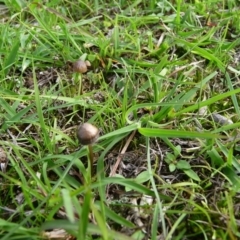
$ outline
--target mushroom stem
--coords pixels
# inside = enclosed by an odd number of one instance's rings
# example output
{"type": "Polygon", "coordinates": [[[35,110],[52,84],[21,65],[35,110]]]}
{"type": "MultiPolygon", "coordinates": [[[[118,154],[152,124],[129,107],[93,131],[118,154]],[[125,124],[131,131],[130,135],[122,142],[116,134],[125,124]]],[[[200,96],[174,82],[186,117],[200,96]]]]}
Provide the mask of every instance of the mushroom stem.
{"type": "Polygon", "coordinates": [[[93,158],[94,160],[93,152],[93,148],[91,144],[89,145],[88,146],[89,153],[90,167],[89,165],[90,169],[90,174],[92,178],[93,175],[93,158]]]}
{"type": "Polygon", "coordinates": [[[89,61],[85,61],[81,59],[80,59],[75,62],[73,62],[73,66],[72,64],[73,70],[76,74],[77,73],[75,81],[76,82],[74,83],[79,82],[78,95],[82,95],[83,91],[82,82],[82,74],[86,73],[88,71],[88,67],[92,66],[91,65],[89,61]]]}
{"type": "Polygon", "coordinates": [[[88,166],[90,173],[90,177],[94,176],[93,175],[93,161],[94,157],[93,153],[93,149],[92,145],[96,142],[99,136],[99,130],[93,125],[89,123],[82,123],[84,124],[80,125],[77,131],[77,137],[79,141],[82,145],[88,146],[88,166]]]}
{"type": "Polygon", "coordinates": [[[82,95],[83,94],[82,83],[82,74],[80,73],[75,73],[74,80],[74,84],[77,85],[78,83],[78,88],[77,92],[78,96],[82,95]]]}
{"type": "Polygon", "coordinates": [[[78,96],[83,94],[82,80],[82,74],[77,74],[78,79],[79,83],[78,94],[78,96]]]}

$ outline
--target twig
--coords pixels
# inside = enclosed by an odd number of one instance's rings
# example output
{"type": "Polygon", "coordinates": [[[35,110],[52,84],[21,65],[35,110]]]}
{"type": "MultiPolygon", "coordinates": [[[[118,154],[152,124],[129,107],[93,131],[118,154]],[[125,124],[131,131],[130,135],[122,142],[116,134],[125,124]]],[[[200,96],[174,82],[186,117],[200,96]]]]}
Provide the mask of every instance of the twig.
{"type": "Polygon", "coordinates": [[[121,152],[117,158],[117,160],[113,168],[110,173],[110,177],[111,176],[115,175],[117,169],[122,159],[123,155],[126,151],[135,134],[136,132],[136,130],[134,130],[131,134],[126,142],[126,143],[121,151],[121,152]]]}

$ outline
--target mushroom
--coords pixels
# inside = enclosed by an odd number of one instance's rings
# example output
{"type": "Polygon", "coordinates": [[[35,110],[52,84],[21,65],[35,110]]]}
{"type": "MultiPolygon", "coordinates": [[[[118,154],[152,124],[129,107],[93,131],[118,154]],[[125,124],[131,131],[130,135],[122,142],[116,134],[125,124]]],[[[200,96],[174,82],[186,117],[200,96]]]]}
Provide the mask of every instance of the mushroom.
{"type": "Polygon", "coordinates": [[[79,81],[79,89],[78,94],[81,95],[82,95],[82,80],[81,76],[82,74],[87,72],[88,71],[88,67],[92,66],[91,65],[89,61],[84,61],[80,59],[78,60],[77,61],[72,63],[72,67],[73,71],[74,72],[76,73],[76,77],[75,80],[78,81],[79,81]]]}
{"type": "Polygon", "coordinates": [[[99,132],[98,128],[93,125],[89,123],[82,123],[84,124],[80,125],[77,131],[77,137],[79,141],[80,144],[89,146],[88,147],[89,152],[90,168],[90,174],[92,177],[93,173],[93,153],[92,144],[94,144],[97,140],[99,136],[99,132]]]}
{"type": "Polygon", "coordinates": [[[5,172],[7,167],[8,161],[7,155],[3,148],[1,146],[0,149],[0,169],[4,172],[5,172]]]}
{"type": "Polygon", "coordinates": [[[73,63],[73,71],[79,73],[86,73],[88,69],[88,67],[92,66],[91,65],[89,61],[84,61],[80,59],[78,60],[77,61],[73,63]]]}

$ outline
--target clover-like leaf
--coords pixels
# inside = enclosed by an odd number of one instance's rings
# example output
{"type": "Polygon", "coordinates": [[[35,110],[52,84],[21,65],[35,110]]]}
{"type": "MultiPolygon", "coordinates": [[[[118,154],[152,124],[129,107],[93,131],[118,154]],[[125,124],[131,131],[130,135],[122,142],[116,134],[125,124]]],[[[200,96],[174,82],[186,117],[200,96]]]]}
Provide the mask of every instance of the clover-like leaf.
{"type": "Polygon", "coordinates": [[[186,169],[191,169],[191,165],[185,160],[181,160],[177,162],[176,167],[179,169],[185,170],[186,169]]]}
{"type": "Polygon", "coordinates": [[[189,176],[191,178],[196,181],[200,181],[200,179],[196,173],[191,169],[187,169],[183,170],[185,174],[189,176]]]}
{"type": "Polygon", "coordinates": [[[175,171],[176,167],[176,165],[172,163],[170,165],[169,163],[169,168],[170,172],[171,172],[175,171]]]}
{"type": "Polygon", "coordinates": [[[149,180],[150,178],[150,176],[149,171],[144,171],[140,173],[135,179],[136,182],[140,184],[145,182],[149,180]]]}
{"type": "Polygon", "coordinates": [[[166,156],[165,161],[168,163],[170,163],[174,161],[175,160],[175,156],[171,153],[167,153],[166,156]]]}

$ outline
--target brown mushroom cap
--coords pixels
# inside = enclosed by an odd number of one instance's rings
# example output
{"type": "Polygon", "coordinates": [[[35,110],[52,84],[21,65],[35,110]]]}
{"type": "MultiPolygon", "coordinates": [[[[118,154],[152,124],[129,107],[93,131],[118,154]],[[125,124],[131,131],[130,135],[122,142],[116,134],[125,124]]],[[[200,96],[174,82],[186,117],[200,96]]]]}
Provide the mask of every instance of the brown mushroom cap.
{"type": "Polygon", "coordinates": [[[99,132],[98,128],[93,125],[89,123],[82,123],[84,124],[80,125],[77,131],[77,137],[79,141],[82,145],[90,145],[96,142],[99,136],[99,132]]]}
{"type": "Polygon", "coordinates": [[[75,72],[82,73],[86,73],[88,71],[88,67],[92,65],[88,62],[90,61],[84,61],[80,59],[78,60],[75,62],[74,62],[72,66],[73,66],[73,71],[75,72]]]}

